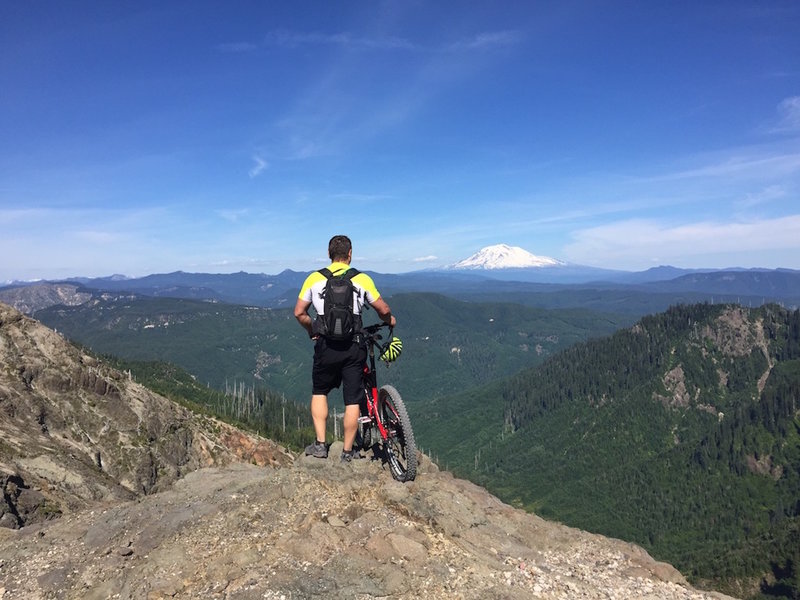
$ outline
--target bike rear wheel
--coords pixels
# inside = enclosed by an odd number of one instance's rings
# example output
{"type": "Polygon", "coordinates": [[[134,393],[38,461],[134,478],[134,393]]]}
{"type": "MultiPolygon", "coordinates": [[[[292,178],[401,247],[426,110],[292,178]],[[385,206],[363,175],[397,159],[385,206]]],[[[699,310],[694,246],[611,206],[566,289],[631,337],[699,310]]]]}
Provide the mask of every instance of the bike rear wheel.
{"type": "Polygon", "coordinates": [[[392,475],[397,480],[402,482],[415,480],[417,465],[417,449],[409,417],[405,406],[397,390],[392,385],[386,385],[379,388],[378,399],[378,409],[381,420],[388,433],[387,438],[382,441],[392,475]]]}

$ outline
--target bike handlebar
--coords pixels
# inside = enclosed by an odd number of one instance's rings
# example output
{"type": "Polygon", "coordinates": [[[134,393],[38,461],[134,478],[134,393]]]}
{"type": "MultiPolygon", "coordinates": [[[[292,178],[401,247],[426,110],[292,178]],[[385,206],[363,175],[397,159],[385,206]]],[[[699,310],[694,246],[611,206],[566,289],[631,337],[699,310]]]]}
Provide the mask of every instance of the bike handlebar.
{"type": "Polygon", "coordinates": [[[376,335],[379,330],[383,328],[389,328],[391,336],[393,329],[393,327],[387,323],[382,322],[371,325],[362,327],[362,331],[372,336],[376,335]]]}
{"type": "Polygon", "coordinates": [[[387,323],[382,322],[371,325],[362,327],[362,332],[366,334],[367,341],[380,346],[379,340],[383,339],[383,336],[378,333],[382,328],[389,328],[389,338],[392,339],[393,327],[387,323]]]}

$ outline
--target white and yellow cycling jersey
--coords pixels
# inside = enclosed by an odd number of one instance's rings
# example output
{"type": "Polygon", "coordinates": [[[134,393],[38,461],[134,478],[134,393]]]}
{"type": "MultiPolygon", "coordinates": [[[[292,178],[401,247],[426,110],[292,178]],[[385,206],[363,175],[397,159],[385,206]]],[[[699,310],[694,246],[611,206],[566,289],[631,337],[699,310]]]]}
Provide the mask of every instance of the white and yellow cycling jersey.
{"type": "MultiPolygon", "coordinates": [[[[380,295],[371,277],[364,273],[360,272],[351,279],[355,289],[353,309],[354,314],[358,315],[362,313],[364,302],[371,304],[378,299],[380,295]]],[[[321,295],[327,280],[322,273],[316,271],[309,274],[300,290],[299,296],[300,300],[310,301],[318,315],[324,314],[324,301],[321,295]]],[[[351,268],[347,263],[333,262],[328,268],[334,276],[341,275],[351,268]]]]}

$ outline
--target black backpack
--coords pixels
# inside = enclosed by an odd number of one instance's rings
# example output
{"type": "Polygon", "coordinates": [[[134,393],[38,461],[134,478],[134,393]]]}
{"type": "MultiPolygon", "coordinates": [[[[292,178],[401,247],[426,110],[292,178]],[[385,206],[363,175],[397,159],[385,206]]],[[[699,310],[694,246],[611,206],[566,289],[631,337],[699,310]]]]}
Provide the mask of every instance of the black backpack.
{"type": "Polygon", "coordinates": [[[351,340],[354,334],[361,330],[361,316],[354,313],[354,296],[356,289],[351,280],[360,272],[352,267],[343,274],[334,276],[327,267],[318,271],[328,279],[321,294],[324,301],[323,312],[319,319],[320,333],[330,340],[351,340]]]}

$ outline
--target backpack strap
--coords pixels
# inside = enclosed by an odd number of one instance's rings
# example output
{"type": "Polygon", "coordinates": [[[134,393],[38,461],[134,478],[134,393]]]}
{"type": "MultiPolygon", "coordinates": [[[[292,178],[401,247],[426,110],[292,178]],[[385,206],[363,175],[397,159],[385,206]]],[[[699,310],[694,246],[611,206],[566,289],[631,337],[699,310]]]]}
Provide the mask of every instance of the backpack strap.
{"type": "MultiPolygon", "coordinates": [[[[356,269],[351,267],[343,276],[346,280],[351,280],[357,275],[361,273],[356,269]]],[[[360,301],[363,292],[359,288],[354,285],[354,290],[360,301]]],[[[365,301],[363,305],[368,307],[368,305],[365,301]]]]}
{"type": "MultiPolygon", "coordinates": [[[[361,272],[351,266],[341,277],[348,280],[352,280],[352,279],[361,272]]],[[[323,275],[326,279],[330,279],[334,276],[328,267],[318,270],[319,273],[323,275]]]]}
{"type": "MultiPolygon", "coordinates": [[[[354,267],[350,267],[345,273],[337,277],[347,280],[351,280],[361,272],[354,267]]],[[[326,267],[318,270],[318,272],[324,276],[328,280],[332,279],[334,276],[330,269],[326,267]]],[[[354,286],[355,290],[360,299],[362,293],[359,289],[354,286]]],[[[364,305],[365,307],[369,308],[369,304],[365,302],[364,305]]]]}

